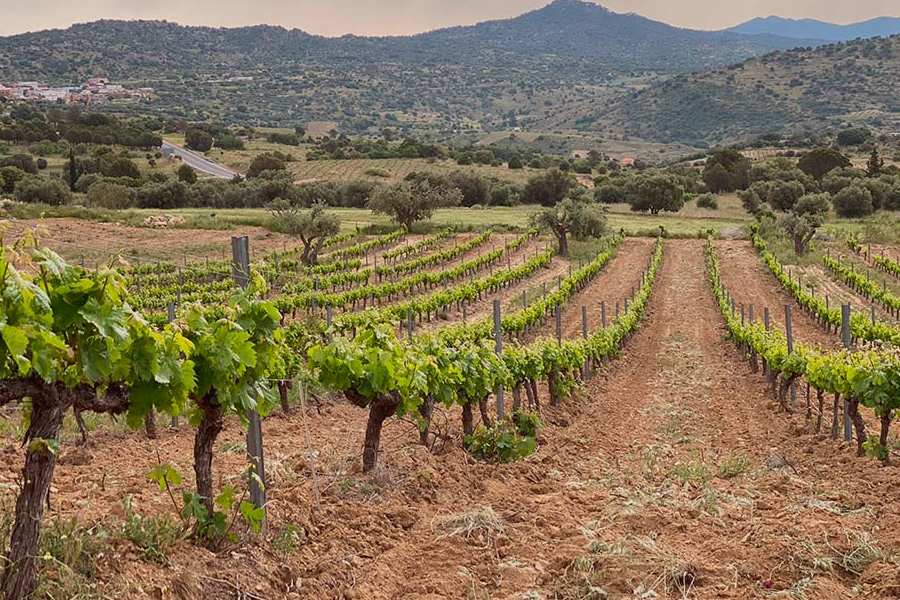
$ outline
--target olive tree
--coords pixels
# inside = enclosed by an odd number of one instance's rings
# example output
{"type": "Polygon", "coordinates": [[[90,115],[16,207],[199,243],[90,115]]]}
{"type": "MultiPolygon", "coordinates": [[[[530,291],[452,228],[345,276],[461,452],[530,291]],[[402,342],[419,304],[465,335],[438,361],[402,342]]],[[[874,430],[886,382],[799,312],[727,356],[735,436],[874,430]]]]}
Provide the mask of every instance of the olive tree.
{"type": "Polygon", "coordinates": [[[662,211],[671,212],[678,212],[684,207],[684,189],[677,177],[662,173],[649,173],[636,176],[628,181],[627,187],[628,201],[633,211],[638,212],[648,211],[652,214],[658,214],[662,211]]]}
{"type": "Polygon", "coordinates": [[[573,235],[578,238],[595,237],[602,235],[606,228],[606,218],[601,209],[578,196],[569,196],[553,207],[543,209],[531,217],[531,224],[537,228],[549,230],[557,237],[560,256],[568,257],[568,235],[573,235]]]}
{"type": "Polygon", "coordinates": [[[283,199],[277,199],[267,206],[272,215],[271,228],[275,231],[299,238],[303,245],[303,251],[301,255],[301,262],[306,265],[317,265],[318,255],[324,242],[328,237],[336,235],[339,231],[340,225],[338,217],[326,211],[325,205],[320,203],[313,204],[311,208],[305,209],[283,199]]]}
{"type": "Polygon", "coordinates": [[[829,193],[808,194],[800,198],[793,207],[792,211],[782,218],[779,223],[793,241],[795,253],[799,256],[805,253],[818,228],[822,226],[829,211],[831,203],[829,193]]]}
{"type": "Polygon", "coordinates": [[[376,190],[369,199],[367,206],[373,212],[386,215],[399,224],[408,229],[416,222],[429,219],[437,208],[458,206],[463,198],[462,194],[459,189],[442,186],[434,186],[426,180],[404,181],[395,185],[383,187],[376,190]]]}

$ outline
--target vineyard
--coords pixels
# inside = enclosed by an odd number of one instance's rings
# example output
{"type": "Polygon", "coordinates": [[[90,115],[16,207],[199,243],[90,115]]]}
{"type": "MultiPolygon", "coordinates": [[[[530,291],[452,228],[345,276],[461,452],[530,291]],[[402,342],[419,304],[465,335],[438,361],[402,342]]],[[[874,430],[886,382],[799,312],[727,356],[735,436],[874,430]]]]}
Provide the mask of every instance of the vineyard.
{"type": "Polygon", "coordinates": [[[586,246],[577,261],[557,257],[554,243],[537,231],[461,233],[448,229],[430,235],[346,233],[326,241],[317,265],[303,265],[298,247],[249,254],[246,237],[233,239],[234,259],[185,263],[145,262],[118,269],[82,269],[25,240],[2,249],[0,448],[6,459],[0,473],[0,538],[3,599],[16,600],[36,589],[44,597],[274,598],[515,597],[568,598],[637,597],[842,597],[853,588],[875,598],[893,597],[900,572],[900,495],[896,487],[898,440],[892,424],[900,403],[900,327],[889,318],[895,298],[836,257],[822,265],[857,292],[885,305],[884,319],[837,305],[802,282],[772,254],[759,235],[747,242],[608,237],[586,246]],[[51,544],[63,523],[86,549],[77,560],[51,544]]]}

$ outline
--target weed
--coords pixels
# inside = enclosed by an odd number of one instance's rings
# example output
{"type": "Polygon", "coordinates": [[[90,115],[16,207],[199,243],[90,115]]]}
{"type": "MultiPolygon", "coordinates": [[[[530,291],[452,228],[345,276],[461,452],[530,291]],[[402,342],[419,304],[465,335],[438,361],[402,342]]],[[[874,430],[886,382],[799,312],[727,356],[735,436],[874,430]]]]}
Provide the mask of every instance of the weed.
{"type": "Polygon", "coordinates": [[[306,535],[305,530],[301,527],[292,523],[288,523],[279,530],[272,540],[272,546],[281,556],[287,556],[295,552],[299,545],[305,543],[306,539],[306,535]]]}
{"type": "Polygon", "coordinates": [[[718,467],[718,476],[722,479],[732,479],[744,473],[750,467],[750,460],[745,456],[737,454],[739,455],[731,455],[724,460],[718,467]]]}
{"type": "Polygon", "coordinates": [[[97,590],[97,567],[99,560],[103,558],[108,542],[108,532],[101,527],[84,528],[73,520],[55,520],[43,529],[41,537],[41,557],[40,573],[35,598],[74,598],[85,599],[99,597],[97,590]]]}
{"type": "Polygon", "coordinates": [[[142,559],[162,565],[168,564],[167,550],[178,541],[182,533],[180,525],[163,516],[143,516],[134,512],[130,498],[125,498],[124,505],[126,518],[121,529],[121,536],[129,540],[141,549],[142,559]]]}
{"type": "Polygon", "coordinates": [[[474,456],[480,459],[495,462],[509,463],[527,457],[535,451],[537,446],[536,440],[537,432],[542,423],[535,414],[516,411],[510,420],[499,421],[489,428],[480,425],[475,433],[465,437],[466,449],[474,456]]]}
{"type": "Polygon", "coordinates": [[[845,570],[855,575],[860,575],[867,566],[879,560],[883,557],[883,553],[878,547],[870,534],[866,532],[852,531],[846,533],[847,540],[850,545],[849,549],[838,556],[840,564],[845,570]]]}
{"type": "Polygon", "coordinates": [[[713,474],[711,468],[699,458],[695,458],[688,462],[676,464],[672,472],[684,484],[701,487],[705,486],[712,478],[713,474]]]}

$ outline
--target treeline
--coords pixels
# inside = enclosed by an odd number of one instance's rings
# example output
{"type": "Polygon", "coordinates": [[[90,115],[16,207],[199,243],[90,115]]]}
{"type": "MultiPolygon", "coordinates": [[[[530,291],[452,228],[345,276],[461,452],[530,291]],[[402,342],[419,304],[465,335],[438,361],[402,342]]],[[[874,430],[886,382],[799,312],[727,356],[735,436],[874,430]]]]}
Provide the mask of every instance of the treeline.
{"type": "Polygon", "coordinates": [[[0,120],[0,140],[16,143],[53,142],[65,141],[71,144],[94,144],[119,145],[128,147],[149,149],[161,146],[162,138],[156,132],[160,124],[152,119],[136,119],[124,121],[107,114],[92,112],[84,112],[76,105],[65,110],[52,108],[44,112],[25,105],[19,105],[12,108],[9,116],[0,120]]]}
{"type": "Polygon", "coordinates": [[[747,210],[753,213],[791,212],[802,198],[812,195],[819,195],[830,203],[835,213],[842,217],[853,218],[863,217],[879,210],[900,210],[900,168],[885,165],[877,147],[873,147],[865,169],[853,167],[848,157],[835,148],[823,146],[806,152],[797,160],[780,157],[754,163],[733,149],[716,150],[708,159],[703,170],[703,180],[708,192],[737,192],[747,210]]]}

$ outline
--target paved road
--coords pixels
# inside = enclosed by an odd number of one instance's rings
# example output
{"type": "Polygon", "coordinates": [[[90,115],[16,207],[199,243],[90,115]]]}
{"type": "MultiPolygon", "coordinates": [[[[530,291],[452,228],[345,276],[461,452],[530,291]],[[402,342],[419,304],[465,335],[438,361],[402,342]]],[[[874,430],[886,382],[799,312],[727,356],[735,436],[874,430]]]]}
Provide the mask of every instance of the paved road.
{"type": "Polygon", "coordinates": [[[180,157],[184,163],[196,170],[219,178],[231,179],[238,173],[220,164],[211,161],[199,154],[166,141],[163,141],[162,148],[162,152],[167,155],[175,155],[180,157]]]}

